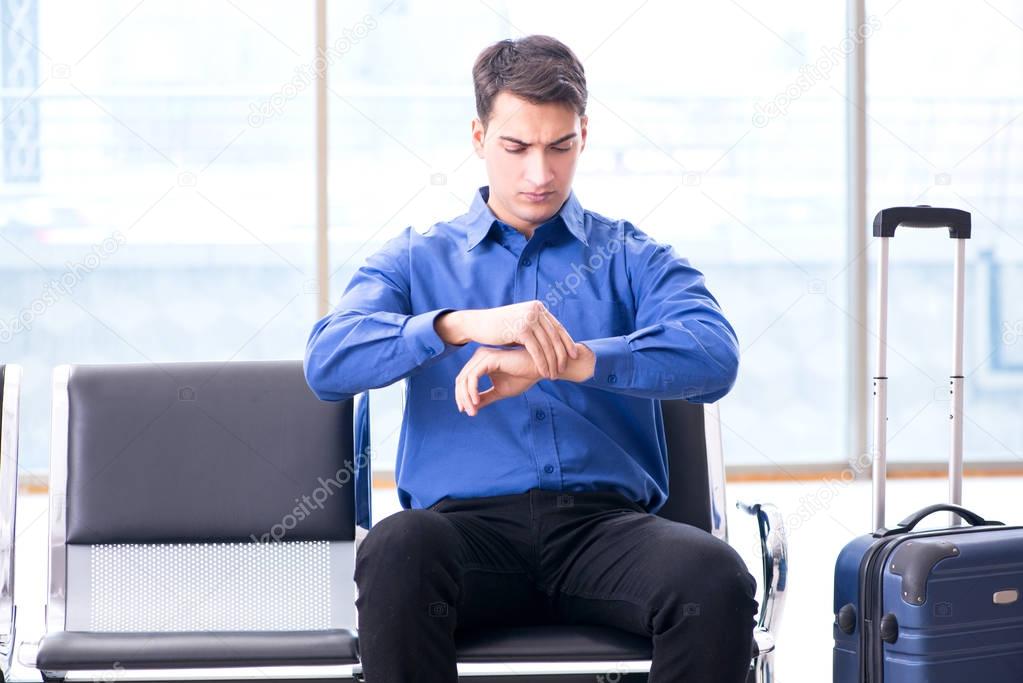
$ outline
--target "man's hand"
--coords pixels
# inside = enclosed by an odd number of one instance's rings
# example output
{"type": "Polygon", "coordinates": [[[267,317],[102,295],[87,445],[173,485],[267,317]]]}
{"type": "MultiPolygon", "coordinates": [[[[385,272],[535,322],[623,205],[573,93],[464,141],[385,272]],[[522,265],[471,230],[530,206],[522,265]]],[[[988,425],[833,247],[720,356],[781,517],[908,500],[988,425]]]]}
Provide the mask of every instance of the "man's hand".
{"type": "Polygon", "coordinates": [[[502,345],[516,344],[524,347],[532,359],[542,378],[554,379],[565,370],[570,359],[578,358],[576,344],[560,322],[551,314],[542,301],[534,300],[488,309],[472,309],[448,312],[438,317],[434,327],[446,343],[460,344],[475,341],[481,344],[502,345]]]}
{"type": "Polygon", "coordinates": [[[496,401],[522,394],[542,378],[532,357],[523,349],[496,349],[488,347],[479,347],[455,379],[456,402],[460,411],[472,416],[476,415],[480,409],[496,401]],[[485,391],[479,392],[479,381],[484,376],[489,376],[493,386],[485,391]]]}
{"type": "MultiPolygon", "coordinates": [[[[530,354],[523,349],[498,349],[487,347],[479,347],[455,379],[456,402],[460,411],[472,416],[476,415],[480,409],[499,400],[522,394],[542,378],[530,354]],[[488,376],[494,386],[483,392],[479,392],[479,381],[484,376],[488,376]]],[[[568,362],[565,371],[554,378],[581,383],[593,376],[595,361],[594,352],[584,344],[576,343],[572,347],[578,357],[568,362]]]]}

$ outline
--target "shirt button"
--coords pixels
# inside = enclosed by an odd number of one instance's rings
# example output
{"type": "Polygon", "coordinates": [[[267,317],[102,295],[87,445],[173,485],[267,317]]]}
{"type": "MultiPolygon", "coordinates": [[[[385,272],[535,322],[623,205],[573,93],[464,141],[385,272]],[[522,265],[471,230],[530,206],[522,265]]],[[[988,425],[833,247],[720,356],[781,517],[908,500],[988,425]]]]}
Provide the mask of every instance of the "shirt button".
{"type": "Polygon", "coordinates": [[[426,348],[426,353],[431,356],[435,354],[436,352],[434,348],[430,347],[426,348]]]}
{"type": "Polygon", "coordinates": [[[549,464],[544,466],[544,472],[549,474],[554,472],[554,468],[552,465],[549,464]]]}
{"type": "Polygon", "coordinates": [[[535,415],[538,420],[541,420],[545,419],[545,412],[542,410],[536,410],[535,415]]]}
{"type": "Polygon", "coordinates": [[[522,265],[527,267],[531,265],[531,260],[530,258],[526,258],[522,261],[522,265]]]}
{"type": "Polygon", "coordinates": [[[617,380],[617,376],[614,374],[609,374],[607,378],[607,382],[610,384],[614,384],[617,380]]]}

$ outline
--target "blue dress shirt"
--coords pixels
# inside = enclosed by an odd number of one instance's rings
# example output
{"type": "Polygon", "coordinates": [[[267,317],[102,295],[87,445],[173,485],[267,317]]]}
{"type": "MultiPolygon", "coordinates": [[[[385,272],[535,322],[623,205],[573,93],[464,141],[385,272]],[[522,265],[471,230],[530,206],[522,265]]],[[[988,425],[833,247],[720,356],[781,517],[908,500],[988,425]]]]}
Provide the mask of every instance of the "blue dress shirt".
{"type": "MultiPolygon", "coordinates": [[[[408,227],[391,239],[354,274],[335,309],[312,327],[303,367],[311,390],[322,400],[336,401],[407,378],[405,408],[397,454],[396,479],[400,503],[404,509],[428,507],[443,497],[464,498],[520,493],[534,487],[560,491],[615,490],[656,513],[667,497],[667,451],[659,400],[683,398],[693,402],[713,402],[726,394],[735,382],[739,356],[737,336],[704,283],[704,276],[669,245],[658,243],[626,220],[611,220],[582,207],[573,192],[555,216],[537,228],[530,239],[497,219],[488,206],[489,187],[481,187],[467,213],[421,233],[408,227]],[[434,328],[435,318],[444,311],[495,307],[535,299],[542,300],[576,342],[584,343],[595,353],[595,375],[583,382],[542,379],[522,395],[494,402],[471,417],[457,410],[453,381],[479,344],[445,344],[434,328]]],[[[489,378],[482,379],[480,391],[490,388],[489,378]]]]}

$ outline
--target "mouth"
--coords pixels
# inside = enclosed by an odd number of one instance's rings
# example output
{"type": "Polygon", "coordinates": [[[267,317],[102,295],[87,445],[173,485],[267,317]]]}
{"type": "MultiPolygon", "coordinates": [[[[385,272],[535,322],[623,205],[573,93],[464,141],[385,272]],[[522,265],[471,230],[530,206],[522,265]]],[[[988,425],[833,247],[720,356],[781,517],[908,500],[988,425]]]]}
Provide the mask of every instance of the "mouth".
{"type": "Polygon", "coordinates": [[[526,192],[520,193],[523,198],[532,203],[542,203],[551,197],[555,193],[552,191],[548,192],[538,193],[532,193],[526,192]]]}

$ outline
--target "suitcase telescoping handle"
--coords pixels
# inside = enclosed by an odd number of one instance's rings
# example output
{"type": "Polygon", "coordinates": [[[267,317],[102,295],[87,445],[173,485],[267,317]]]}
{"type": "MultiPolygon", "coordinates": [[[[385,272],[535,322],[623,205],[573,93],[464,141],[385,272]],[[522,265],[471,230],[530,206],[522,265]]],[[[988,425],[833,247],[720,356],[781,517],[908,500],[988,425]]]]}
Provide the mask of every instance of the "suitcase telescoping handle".
{"type": "MultiPolygon", "coordinates": [[[[887,328],[889,240],[895,236],[896,228],[930,228],[947,227],[949,236],[955,241],[955,260],[954,264],[952,372],[950,376],[950,409],[951,439],[949,465],[949,503],[958,506],[961,502],[962,483],[963,363],[965,241],[971,237],[971,214],[963,210],[925,206],[885,208],[876,215],[873,225],[873,235],[880,240],[880,255],[878,264],[876,373],[873,379],[874,409],[873,456],[873,498],[874,506],[872,524],[876,533],[885,531],[885,508],[887,413],[887,328]]],[[[958,516],[953,510],[950,514],[950,526],[958,525],[958,516]]]]}

